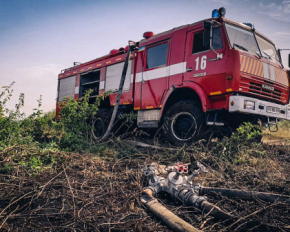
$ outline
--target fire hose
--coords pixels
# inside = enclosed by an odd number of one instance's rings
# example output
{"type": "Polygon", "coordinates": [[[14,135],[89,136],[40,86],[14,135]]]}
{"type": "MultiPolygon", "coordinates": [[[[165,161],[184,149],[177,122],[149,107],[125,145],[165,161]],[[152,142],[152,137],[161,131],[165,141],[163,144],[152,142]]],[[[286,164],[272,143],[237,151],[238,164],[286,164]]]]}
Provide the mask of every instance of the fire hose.
{"type": "Polygon", "coordinates": [[[249,191],[245,191],[237,189],[214,188],[212,187],[201,187],[199,191],[200,195],[216,193],[222,195],[222,196],[226,196],[230,198],[249,199],[255,199],[255,198],[272,203],[279,201],[290,204],[290,196],[277,194],[263,192],[249,191]]]}
{"type": "Polygon", "coordinates": [[[177,216],[161,204],[159,203],[157,199],[150,195],[150,192],[144,191],[143,194],[140,199],[141,203],[145,205],[147,209],[151,212],[158,218],[167,226],[174,231],[181,232],[199,232],[201,231],[197,229],[177,216]]]}
{"type": "Polygon", "coordinates": [[[106,139],[110,133],[113,127],[114,123],[117,113],[119,106],[125,80],[127,72],[128,66],[129,61],[131,52],[136,48],[135,42],[129,41],[129,45],[128,50],[124,64],[124,66],[122,72],[121,78],[118,91],[116,100],[115,104],[111,118],[110,122],[105,133],[104,134],[97,142],[100,142],[106,139]]]}

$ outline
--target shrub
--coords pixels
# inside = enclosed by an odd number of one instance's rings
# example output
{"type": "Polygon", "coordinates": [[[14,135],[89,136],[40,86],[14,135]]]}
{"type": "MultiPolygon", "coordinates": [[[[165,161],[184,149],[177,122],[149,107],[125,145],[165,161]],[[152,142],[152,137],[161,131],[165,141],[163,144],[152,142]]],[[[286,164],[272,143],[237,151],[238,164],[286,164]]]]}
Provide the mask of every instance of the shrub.
{"type": "Polygon", "coordinates": [[[24,106],[24,94],[22,93],[20,94],[19,99],[19,103],[17,104],[16,105],[14,110],[10,110],[6,108],[6,104],[10,99],[12,95],[13,90],[12,87],[14,83],[14,82],[9,86],[3,86],[4,90],[0,94],[0,151],[6,147],[8,146],[12,146],[19,143],[26,144],[32,142],[31,137],[23,137],[21,133],[20,124],[19,122],[23,119],[24,115],[24,114],[20,112],[21,107],[24,106]]]}
{"type": "Polygon", "coordinates": [[[237,164],[243,162],[249,161],[249,157],[254,155],[263,155],[263,151],[257,149],[260,145],[260,143],[262,136],[261,128],[248,122],[246,122],[239,127],[237,129],[229,138],[225,137],[222,140],[217,146],[215,151],[219,157],[228,162],[237,164]]]}
{"type": "Polygon", "coordinates": [[[77,101],[73,99],[69,98],[64,102],[59,104],[60,109],[59,117],[55,125],[58,131],[62,132],[59,144],[61,148],[72,151],[84,151],[88,150],[90,151],[95,150],[97,145],[94,143],[92,135],[92,122],[94,118],[97,113],[101,100],[108,96],[109,92],[97,97],[93,103],[89,103],[90,97],[92,90],[90,90],[85,93],[85,95],[77,101]]]}
{"type": "Polygon", "coordinates": [[[90,105],[89,102],[92,91],[87,91],[85,95],[77,101],[70,98],[65,99],[65,102],[59,103],[61,109],[58,120],[55,119],[55,110],[45,113],[41,110],[42,100],[42,96],[38,101],[38,107],[34,109],[32,114],[27,117],[22,113],[20,111],[22,106],[24,106],[24,94],[20,94],[19,101],[14,110],[10,110],[6,107],[6,103],[10,100],[13,91],[12,87],[14,83],[9,86],[2,87],[5,88],[0,95],[0,112],[0,151],[7,147],[19,144],[34,144],[34,146],[45,147],[50,147],[45,144],[51,144],[59,149],[70,151],[76,151],[81,152],[94,150],[98,150],[97,144],[94,144],[91,133],[92,128],[91,123],[98,110],[100,103],[109,93],[106,93],[99,97],[90,105]]]}

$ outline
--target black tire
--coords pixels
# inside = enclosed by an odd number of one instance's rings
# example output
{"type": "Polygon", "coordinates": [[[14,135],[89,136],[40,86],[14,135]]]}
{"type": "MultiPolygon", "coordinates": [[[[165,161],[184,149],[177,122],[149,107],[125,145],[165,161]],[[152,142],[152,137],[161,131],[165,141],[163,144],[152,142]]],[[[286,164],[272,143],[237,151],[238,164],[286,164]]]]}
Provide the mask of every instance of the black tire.
{"type": "Polygon", "coordinates": [[[197,101],[189,100],[184,100],[179,102],[178,102],[173,105],[169,109],[165,114],[163,127],[166,139],[170,142],[177,145],[181,144],[188,143],[201,138],[202,132],[204,129],[205,121],[205,117],[200,105],[197,101]]]}
{"type": "Polygon", "coordinates": [[[98,140],[102,138],[106,131],[109,125],[112,113],[110,109],[104,108],[100,108],[92,122],[92,135],[94,140],[98,140]]]}

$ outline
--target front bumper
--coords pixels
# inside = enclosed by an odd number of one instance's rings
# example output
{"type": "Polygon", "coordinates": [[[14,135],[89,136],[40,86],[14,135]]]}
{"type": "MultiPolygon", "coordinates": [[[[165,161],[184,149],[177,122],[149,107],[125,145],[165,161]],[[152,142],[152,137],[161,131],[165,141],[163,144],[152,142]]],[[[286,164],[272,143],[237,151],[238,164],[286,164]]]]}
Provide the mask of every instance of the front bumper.
{"type": "Polygon", "coordinates": [[[290,120],[290,105],[282,105],[261,100],[256,99],[254,98],[243,96],[230,96],[229,103],[229,112],[236,112],[248,114],[252,114],[264,116],[274,118],[278,118],[283,119],[290,120]],[[245,106],[245,101],[255,102],[253,109],[247,109],[245,106]]]}

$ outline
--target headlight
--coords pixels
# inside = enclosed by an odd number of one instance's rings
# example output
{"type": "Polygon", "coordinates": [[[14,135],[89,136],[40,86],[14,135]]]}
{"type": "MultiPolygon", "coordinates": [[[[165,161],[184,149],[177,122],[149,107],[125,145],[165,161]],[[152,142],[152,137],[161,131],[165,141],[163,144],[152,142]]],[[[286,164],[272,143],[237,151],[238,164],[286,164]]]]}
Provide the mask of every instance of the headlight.
{"type": "Polygon", "coordinates": [[[280,108],[276,107],[273,107],[269,106],[266,108],[266,112],[272,113],[276,113],[274,114],[279,113],[280,113],[280,108]]]}
{"type": "Polygon", "coordinates": [[[246,100],[244,102],[244,109],[253,110],[255,110],[255,102],[246,100]]]}

